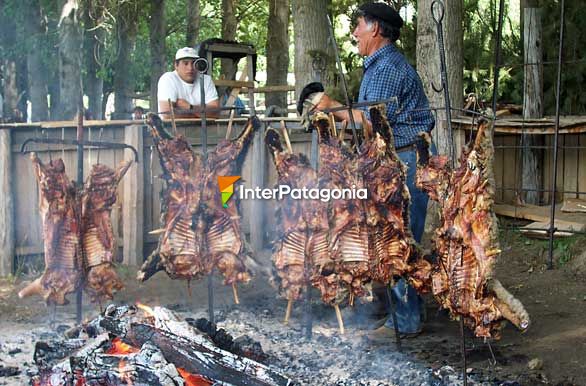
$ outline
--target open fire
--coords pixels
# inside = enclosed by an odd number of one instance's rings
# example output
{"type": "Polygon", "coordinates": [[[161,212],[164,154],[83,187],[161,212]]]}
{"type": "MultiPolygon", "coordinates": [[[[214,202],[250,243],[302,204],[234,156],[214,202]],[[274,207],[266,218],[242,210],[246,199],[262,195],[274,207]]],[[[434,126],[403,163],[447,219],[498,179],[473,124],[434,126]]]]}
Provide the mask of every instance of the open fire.
{"type": "MultiPolygon", "coordinates": [[[[77,386],[110,385],[147,385],[151,386],[164,385],[206,386],[218,383],[238,385],[293,385],[292,381],[271,367],[239,354],[245,350],[231,352],[217,346],[213,338],[193,327],[191,321],[182,321],[171,311],[162,307],[153,308],[143,305],[131,306],[109,306],[103,314],[83,325],[77,337],[49,342],[36,342],[34,359],[38,372],[32,376],[31,385],[38,386],[72,385],[77,386]]],[[[199,321],[198,325],[207,325],[199,321]]]]}

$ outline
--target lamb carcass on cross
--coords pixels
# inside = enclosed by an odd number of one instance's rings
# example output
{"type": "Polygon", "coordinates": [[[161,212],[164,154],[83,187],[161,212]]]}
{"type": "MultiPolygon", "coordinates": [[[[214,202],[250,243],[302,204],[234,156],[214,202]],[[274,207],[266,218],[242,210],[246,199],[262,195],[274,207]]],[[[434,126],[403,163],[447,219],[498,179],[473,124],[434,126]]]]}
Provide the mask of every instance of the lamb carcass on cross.
{"type": "Polygon", "coordinates": [[[208,156],[202,195],[203,212],[206,224],[206,233],[204,239],[208,258],[212,263],[224,276],[224,284],[234,284],[238,282],[248,282],[251,278],[248,265],[255,264],[252,260],[241,229],[241,218],[238,211],[237,197],[233,197],[231,203],[226,207],[222,206],[221,194],[218,183],[218,177],[239,175],[242,163],[248,149],[256,131],[260,128],[261,123],[257,117],[251,117],[238,137],[232,140],[222,139],[208,156]]]}
{"type": "MultiPolygon", "coordinates": [[[[321,200],[301,200],[295,199],[286,194],[279,202],[277,211],[278,229],[276,239],[273,244],[273,260],[280,283],[281,294],[291,302],[300,298],[304,287],[315,278],[315,267],[322,267],[331,261],[328,246],[328,229],[327,206],[321,200]]],[[[266,132],[265,141],[273,156],[278,178],[278,184],[287,186],[293,189],[307,188],[312,189],[317,187],[317,175],[306,156],[283,149],[280,136],[273,128],[266,132]]],[[[325,280],[312,283],[323,291],[324,301],[331,302],[328,292],[324,290],[325,280]]]]}
{"type": "Polygon", "coordinates": [[[480,124],[474,143],[464,149],[455,170],[451,170],[446,156],[432,156],[429,149],[431,138],[427,133],[420,134],[424,139],[417,147],[417,186],[427,192],[430,198],[439,202],[441,226],[435,231],[434,242],[438,261],[435,265],[432,275],[432,291],[440,306],[449,310],[454,318],[463,318],[466,325],[473,330],[476,336],[488,338],[499,338],[503,320],[507,319],[523,331],[529,327],[530,319],[521,302],[511,295],[492,274],[496,260],[500,253],[498,237],[498,225],[494,210],[493,146],[491,125],[485,121],[480,124]]]}
{"type": "MultiPolygon", "coordinates": [[[[329,207],[329,219],[330,225],[329,240],[332,263],[328,262],[327,265],[333,265],[339,285],[330,285],[331,290],[347,292],[335,295],[331,293],[327,297],[331,299],[343,299],[347,293],[352,299],[371,295],[371,263],[372,257],[369,244],[369,231],[366,221],[365,201],[357,198],[331,200],[329,207]]],[[[312,120],[312,124],[318,132],[319,144],[319,163],[318,176],[320,189],[358,190],[364,187],[364,181],[357,167],[356,157],[340,140],[333,136],[330,120],[326,114],[318,112],[312,120]]],[[[332,270],[326,267],[328,272],[332,270]]]]}
{"type": "Polygon", "coordinates": [[[201,210],[201,200],[204,175],[204,165],[202,157],[194,152],[184,136],[180,135],[173,138],[164,128],[162,121],[156,114],[148,114],[147,119],[161,163],[165,185],[162,197],[162,210],[161,221],[164,225],[164,231],[160,237],[158,246],[141,267],[137,277],[139,281],[145,281],[160,270],[165,270],[170,277],[191,280],[210,273],[213,267],[212,262],[205,258],[203,238],[206,225],[201,210]]]}
{"type": "Polygon", "coordinates": [[[34,281],[19,292],[20,299],[34,294],[42,296],[48,304],[54,304],[63,305],[68,303],[66,295],[75,291],[79,288],[82,278],[82,257],[80,241],[81,230],[79,200],[74,184],[65,173],[65,166],[62,159],[51,160],[48,164],[44,164],[35,153],[31,153],[34,171],[39,187],[39,209],[41,214],[44,245],[45,270],[42,276],[34,281]]]}
{"type": "Polygon", "coordinates": [[[425,292],[428,286],[432,267],[430,263],[423,258],[412,236],[409,224],[410,195],[406,181],[407,169],[395,151],[392,129],[386,118],[386,110],[384,105],[377,105],[369,109],[372,128],[368,126],[364,127],[365,139],[361,147],[361,154],[357,156],[357,166],[370,196],[365,202],[366,214],[366,222],[369,228],[372,262],[372,279],[388,284],[398,277],[404,277],[420,292],[425,292]]]}
{"type": "Polygon", "coordinates": [[[162,200],[162,221],[164,228],[157,248],[142,266],[137,278],[141,281],[146,280],[159,270],[164,269],[170,277],[191,280],[211,273],[215,267],[223,274],[225,284],[250,281],[250,273],[247,265],[252,263],[242,235],[237,205],[231,205],[226,208],[222,206],[221,195],[218,185],[218,177],[238,173],[242,159],[260,122],[256,117],[249,119],[242,133],[236,139],[220,141],[214,151],[210,152],[206,161],[201,154],[194,152],[191,146],[183,136],[172,137],[164,128],[161,120],[156,114],[148,114],[147,119],[159,156],[166,185],[162,200]]]}
{"type": "Polygon", "coordinates": [[[133,161],[122,161],[116,170],[102,164],[93,165],[84,187],[82,198],[82,243],[85,271],[86,269],[85,289],[93,302],[112,299],[114,292],[125,287],[114,269],[114,263],[117,246],[112,226],[111,214],[112,208],[116,201],[118,184],[131,165],[133,161]]]}

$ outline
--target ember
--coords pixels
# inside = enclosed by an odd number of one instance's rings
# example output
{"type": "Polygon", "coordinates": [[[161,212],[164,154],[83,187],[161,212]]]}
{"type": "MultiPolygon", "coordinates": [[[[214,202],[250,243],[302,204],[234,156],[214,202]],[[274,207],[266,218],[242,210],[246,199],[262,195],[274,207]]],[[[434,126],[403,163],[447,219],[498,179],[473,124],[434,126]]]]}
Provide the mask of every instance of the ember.
{"type": "Polygon", "coordinates": [[[116,355],[125,355],[127,354],[139,352],[140,350],[134,347],[123,342],[122,342],[120,338],[114,338],[112,342],[112,347],[106,351],[107,354],[116,355]]]}
{"type": "Polygon", "coordinates": [[[213,383],[207,379],[201,376],[192,374],[188,372],[182,368],[178,367],[177,369],[180,374],[185,381],[185,386],[203,386],[212,385],[213,383]]]}
{"type": "Polygon", "coordinates": [[[217,347],[210,339],[191,326],[188,322],[179,320],[175,314],[163,307],[133,306],[109,306],[104,313],[83,326],[83,338],[54,342],[37,342],[34,357],[39,372],[32,376],[31,384],[40,386],[65,385],[72,384],[77,386],[94,385],[169,385],[208,386],[217,382],[236,385],[267,385],[284,386],[293,384],[285,376],[265,365],[217,347]],[[143,316],[138,312],[139,308],[149,315],[143,316]]]}

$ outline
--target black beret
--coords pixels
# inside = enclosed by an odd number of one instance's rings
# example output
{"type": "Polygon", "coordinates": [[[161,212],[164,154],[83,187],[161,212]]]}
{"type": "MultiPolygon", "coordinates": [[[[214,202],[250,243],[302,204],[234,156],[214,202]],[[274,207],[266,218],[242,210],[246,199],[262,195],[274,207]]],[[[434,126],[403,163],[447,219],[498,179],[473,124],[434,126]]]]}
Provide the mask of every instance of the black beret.
{"type": "Polygon", "coordinates": [[[379,2],[369,2],[361,5],[358,9],[363,14],[376,19],[381,20],[387,23],[391,26],[400,29],[403,25],[403,20],[397,11],[387,4],[379,2]]]}
{"type": "Polygon", "coordinates": [[[297,110],[300,115],[302,114],[303,108],[303,102],[312,94],[318,92],[324,92],[324,88],[322,84],[319,82],[314,82],[307,84],[302,90],[298,99],[297,106],[297,110]]]}

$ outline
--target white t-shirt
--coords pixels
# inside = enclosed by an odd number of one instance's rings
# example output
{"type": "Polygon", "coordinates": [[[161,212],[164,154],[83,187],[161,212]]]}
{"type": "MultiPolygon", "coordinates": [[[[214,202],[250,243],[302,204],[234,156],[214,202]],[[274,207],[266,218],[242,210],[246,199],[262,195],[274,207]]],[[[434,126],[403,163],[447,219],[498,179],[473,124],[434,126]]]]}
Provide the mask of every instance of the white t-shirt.
{"type": "MultiPolygon", "coordinates": [[[[173,102],[175,102],[179,99],[187,100],[190,104],[195,106],[201,104],[200,76],[198,73],[193,84],[184,82],[179,76],[175,70],[171,72],[167,72],[161,76],[158,82],[158,101],[168,101],[169,99],[173,102]]],[[[217,91],[213,82],[210,76],[203,74],[204,84],[205,102],[206,104],[218,99],[217,91]]]]}

